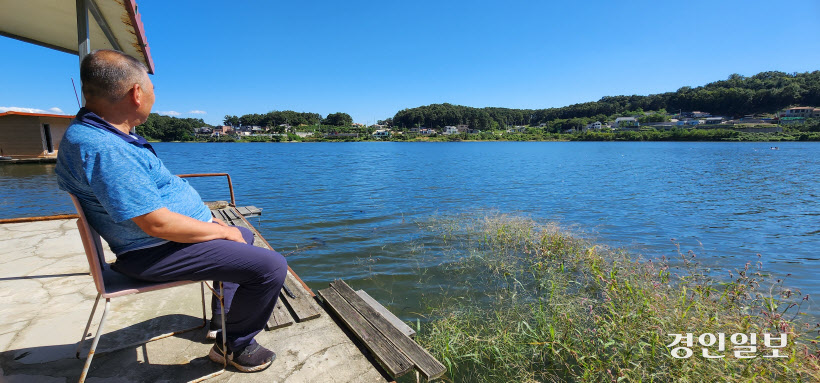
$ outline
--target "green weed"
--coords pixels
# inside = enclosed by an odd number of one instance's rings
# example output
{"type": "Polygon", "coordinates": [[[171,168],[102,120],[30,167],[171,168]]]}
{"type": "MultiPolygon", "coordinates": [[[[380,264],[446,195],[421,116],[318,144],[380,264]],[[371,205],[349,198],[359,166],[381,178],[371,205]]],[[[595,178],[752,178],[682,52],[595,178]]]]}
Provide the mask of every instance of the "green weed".
{"type": "Polygon", "coordinates": [[[621,250],[606,248],[572,236],[551,224],[542,224],[528,219],[497,214],[478,219],[464,218],[438,219],[424,225],[437,233],[455,251],[463,253],[460,267],[449,267],[454,283],[470,285],[473,295],[440,297],[431,306],[431,321],[413,324],[422,327],[417,339],[448,367],[448,380],[476,382],[584,381],[589,382],[687,382],[726,381],[733,382],[820,381],[815,328],[797,323],[800,307],[808,298],[785,286],[782,280],[769,281],[758,265],[747,264],[721,278],[695,262],[695,253],[676,251],[677,260],[645,260],[621,250]],[[671,357],[672,333],[727,333],[725,359],[704,359],[696,339],[692,348],[694,355],[686,360],[671,357]],[[754,359],[735,359],[728,336],[735,333],[757,333],[759,348],[754,359]],[[788,358],[763,358],[770,353],[760,345],[763,333],[788,334],[788,345],[780,352],[788,358]]]}

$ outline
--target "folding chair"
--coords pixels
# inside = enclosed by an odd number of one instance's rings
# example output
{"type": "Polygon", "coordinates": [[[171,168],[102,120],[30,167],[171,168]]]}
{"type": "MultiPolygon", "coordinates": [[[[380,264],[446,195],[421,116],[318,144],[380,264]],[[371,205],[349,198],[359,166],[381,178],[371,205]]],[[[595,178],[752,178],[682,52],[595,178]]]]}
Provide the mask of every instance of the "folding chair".
{"type": "MultiPolygon", "coordinates": [[[[193,283],[197,281],[148,282],[134,279],[112,270],[105,260],[102,245],[99,234],[89,225],[78,199],[69,193],[79,216],[77,223],[95,286],[98,292],[97,296],[82,337],[76,351],[76,357],[80,359],[80,353],[83,343],[86,339],[93,317],[101,297],[105,299],[104,311],[97,331],[87,356],[85,364],[79,380],[80,383],[84,382],[104,327],[112,298],[169,288],[193,283]]],[[[224,303],[224,298],[222,294],[222,282],[219,282],[219,294],[212,287],[203,281],[201,285],[203,318],[203,323],[197,327],[171,332],[138,342],[108,350],[106,352],[120,350],[193,330],[204,328],[207,324],[205,302],[205,285],[216,295],[220,302],[224,303]]],[[[226,361],[221,370],[195,380],[197,382],[216,376],[224,372],[226,368],[226,361]]],[[[225,328],[224,304],[222,306],[222,328],[225,328]]],[[[222,333],[223,349],[225,351],[226,337],[224,329],[222,333]]]]}

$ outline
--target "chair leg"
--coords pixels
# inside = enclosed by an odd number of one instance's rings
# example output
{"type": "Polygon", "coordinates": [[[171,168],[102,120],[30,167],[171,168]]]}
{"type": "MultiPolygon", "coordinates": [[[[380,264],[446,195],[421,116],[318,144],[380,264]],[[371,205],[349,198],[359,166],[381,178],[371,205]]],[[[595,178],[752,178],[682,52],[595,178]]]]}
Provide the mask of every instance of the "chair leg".
{"type": "Polygon", "coordinates": [[[101,296],[102,295],[98,293],[90,315],[86,326],[81,339],[78,344],[75,355],[76,359],[80,359],[80,353],[82,345],[87,336],[92,320],[101,296]]]}
{"type": "MultiPolygon", "coordinates": [[[[86,378],[100,338],[102,334],[110,306],[110,299],[106,299],[103,314],[97,331],[86,359],[84,367],[78,383],[83,383],[86,378]]],[[[150,339],[119,347],[115,349],[105,351],[107,352],[147,343],[156,340],[193,330],[202,328],[207,325],[205,302],[204,281],[201,285],[203,316],[203,324],[199,326],[154,337],[150,339]]],[[[76,351],[76,357],[79,359],[81,348],[89,329],[98,305],[101,295],[98,293],[92,311],[76,351]]],[[[217,296],[221,304],[222,324],[222,328],[225,329],[224,294],[222,284],[220,281],[219,293],[217,296]]],[[[222,370],[194,381],[201,381],[219,375],[225,371],[227,362],[224,362],[222,370]]],[[[223,351],[226,346],[226,337],[224,329],[223,332],[223,351]]]]}
{"type": "Polygon", "coordinates": [[[221,280],[219,283],[219,289],[220,293],[219,296],[221,312],[222,337],[223,347],[223,351],[225,352],[225,356],[223,366],[223,372],[227,366],[227,350],[226,333],[227,331],[225,323],[225,305],[224,296],[223,283],[221,280]]]}
{"type": "Polygon", "coordinates": [[[207,324],[206,306],[205,297],[205,283],[204,281],[200,282],[200,283],[202,299],[202,308],[203,322],[203,326],[204,328],[207,324]]]}
{"type": "Polygon", "coordinates": [[[87,356],[85,364],[78,383],[84,383],[97,346],[100,338],[101,337],[109,309],[110,305],[110,300],[111,299],[107,298],[105,303],[104,310],[97,332],[92,344],[91,348],[87,356]]]}
{"type": "Polygon", "coordinates": [[[215,285],[213,288],[209,287],[216,296],[220,303],[221,308],[222,340],[222,349],[225,354],[223,358],[223,366],[221,370],[214,372],[210,374],[194,380],[189,381],[188,383],[199,383],[219,375],[225,372],[227,368],[226,330],[225,323],[224,294],[223,288],[223,284],[220,280],[219,285],[219,292],[220,293],[216,294],[215,285]]]}

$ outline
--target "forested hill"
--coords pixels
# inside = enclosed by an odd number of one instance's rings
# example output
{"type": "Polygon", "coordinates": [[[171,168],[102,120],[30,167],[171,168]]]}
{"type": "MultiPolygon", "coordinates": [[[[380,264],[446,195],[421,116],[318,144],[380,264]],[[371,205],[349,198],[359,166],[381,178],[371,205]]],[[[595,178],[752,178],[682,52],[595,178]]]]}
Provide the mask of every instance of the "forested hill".
{"type": "Polygon", "coordinates": [[[696,110],[729,117],[738,117],[750,114],[773,113],[792,105],[820,106],[820,71],[801,73],[789,73],[770,71],[749,77],[733,74],[726,80],[718,81],[694,88],[686,86],[672,92],[642,96],[606,96],[595,102],[582,103],[556,108],[539,109],[477,108],[447,104],[436,104],[401,110],[393,118],[393,126],[406,128],[421,126],[440,129],[448,125],[467,124],[476,129],[485,129],[516,125],[537,125],[560,119],[587,118],[604,121],[613,116],[633,114],[637,112],[666,110],[670,112],[696,110]]]}
{"type": "Polygon", "coordinates": [[[195,129],[203,126],[207,126],[203,120],[198,118],[179,118],[156,114],[158,113],[151,113],[147,119],[146,122],[136,128],[137,133],[149,139],[165,141],[174,141],[190,139],[195,129]]]}

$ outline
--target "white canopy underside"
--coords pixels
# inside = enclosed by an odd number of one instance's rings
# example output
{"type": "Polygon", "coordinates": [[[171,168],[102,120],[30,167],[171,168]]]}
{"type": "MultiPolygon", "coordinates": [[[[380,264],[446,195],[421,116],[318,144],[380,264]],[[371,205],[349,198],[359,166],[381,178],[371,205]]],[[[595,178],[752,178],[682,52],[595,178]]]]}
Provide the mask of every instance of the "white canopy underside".
{"type": "MultiPolygon", "coordinates": [[[[78,55],[78,42],[76,0],[0,0],[0,35],[78,55]]],[[[88,17],[90,44],[91,50],[104,49],[118,49],[142,61],[153,74],[153,65],[137,9],[133,0],[89,0],[90,10],[88,17]],[[106,36],[107,29],[110,36],[106,36]]]]}

